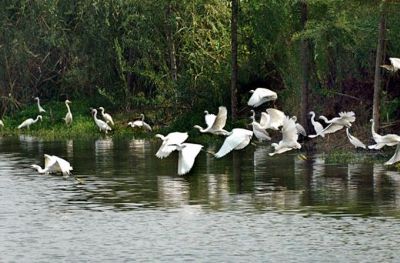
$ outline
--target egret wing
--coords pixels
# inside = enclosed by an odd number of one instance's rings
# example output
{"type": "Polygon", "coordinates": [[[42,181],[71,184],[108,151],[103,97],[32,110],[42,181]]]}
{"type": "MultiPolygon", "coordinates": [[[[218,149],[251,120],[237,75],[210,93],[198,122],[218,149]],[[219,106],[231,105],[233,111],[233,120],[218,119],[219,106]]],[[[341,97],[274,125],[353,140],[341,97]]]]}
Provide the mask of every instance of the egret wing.
{"type": "Polygon", "coordinates": [[[264,128],[265,130],[268,126],[269,128],[270,119],[270,115],[265,112],[262,112],[261,114],[260,123],[259,121],[260,126],[264,128]]]}
{"type": "Polygon", "coordinates": [[[216,117],[216,115],[214,114],[207,114],[203,117],[205,117],[205,121],[208,129],[210,127],[214,124],[216,117]]]}
{"type": "Polygon", "coordinates": [[[282,126],[286,116],[282,111],[273,108],[269,108],[266,110],[269,115],[270,115],[270,119],[269,126],[270,127],[277,130],[280,126],[282,126]]]}
{"type": "Polygon", "coordinates": [[[219,130],[223,129],[226,123],[227,117],[227,108],[224,106],[220,106],[219,109],[218,113],[214,122],[212,126],[214,130],[219,130]]]}
{"type": "Polygon", "coordinates": [[[223,144],[219,150],[215,155],[216,158],[220,158],[224,156],[234,149],[238,149],[243,148],[242,145],[249,140],[249,134],[251,139],[251,137],[253,133],[252,132],[245,129],[243,129],[238,128],[232,130],[231,134],[227,137],[226,138],[223,144]]]}
{"type": "Polygon", "coordinates": [[[203,146],[199,144],[185,143],[181,145],[183,146],[179,152],[178,167],[178,175],[183,175],[189,172],[193,166],[195,159],[203,147],[203,146]]]}
{"type": "Polygon", "coordinates": [[[400,67],[400,58],[389,58],[390,61],[394,69],[394,71],[397,71],[400,67]]]}
{"type": "Polygon", "coordinates": [[[391,165],[395,163],[400,161],[400,142],[399,145],[398,143],[394,154],[389,160],[384,163],[384,165],[391,165]]]}

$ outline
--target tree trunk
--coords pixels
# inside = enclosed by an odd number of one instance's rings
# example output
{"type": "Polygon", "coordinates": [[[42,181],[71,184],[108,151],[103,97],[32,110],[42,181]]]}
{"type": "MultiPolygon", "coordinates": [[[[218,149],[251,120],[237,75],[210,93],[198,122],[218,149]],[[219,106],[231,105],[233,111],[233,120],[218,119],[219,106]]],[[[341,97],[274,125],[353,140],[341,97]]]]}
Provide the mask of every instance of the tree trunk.
{"type": "MultiPolygon", "coordinates": [[[[308,133],[309,129],[307,114],[309,109],[310,78],[311,74],[311,60],[310,41],[304,38],[301,42],[301,56],[302,72],[301,95],[300,119],[300,122],[303,126],[308,133]]],[[[307,22],[308,16],[307,4],[306,0],[300,1],[301,23],[304,30],[307,22]]]]}
{"type": "Polygon", "coordinates": [[[166,31],[167,31],[166,35],[168,46],[169,56],[170,72],[172,80],[176,82],[177,78],[177,71],[176,54],[175,41],[174,43],[173,31],[174,27],[172,23],[172,16],[173,12],[171,3],[168,3],[167,9],[167,13],[166,18],[167,22],[166,31]]]}
{"type": "Polygon", "coordinates": [[[238,45],[237,40],[238,18],[238,0],[232,0],[231,23],[231,113],[232,119],[234,122],[237,118],[237,84],[238,72],[237,51],[238,45]]]}
{"type": "Polygon", "coordinates": [[[374,83],[373,107],[373,118],[376,130],[379,130],[380,126],[380,110],[381,88],[381,71],[380,66],[382,62],[384,55],[385,36],[386,28],[386,19],[384,5],[385,0],[382,2],[381,11],[379,25],[379,32],[377,49],[376,54],[375,68],[374,83]]]}

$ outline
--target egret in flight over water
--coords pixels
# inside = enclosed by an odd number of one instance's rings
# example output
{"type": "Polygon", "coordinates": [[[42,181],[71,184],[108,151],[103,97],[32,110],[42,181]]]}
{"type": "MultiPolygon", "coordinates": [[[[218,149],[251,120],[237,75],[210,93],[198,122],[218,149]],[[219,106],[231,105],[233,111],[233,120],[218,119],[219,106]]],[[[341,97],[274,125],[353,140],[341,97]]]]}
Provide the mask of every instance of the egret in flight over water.
{"type": "Polygon", "coordinates": [[[187,143],[181,143],[183,144],[171,145],[168,146],[174,146],[177,151],[179,152],[178,165],[178,175],[182,175],[186,174],[190,171],[194,164],[195,159],[203,147],[203,146],[199,144],[187,143]]]}
{"type": "Polygon", "coordinates": [[[183,143],[188,137],[188,133],[186,132],[172,132],[165,136],[161,134],[156,134],[155,137],[162,139],[162,143],[156,154],[156,157],[161,159],[169,156],[172,151],[176,150],[177,145],[179,145],[183,143]]]}
{"type": "Polygon", "coordinates": [[[264,88],[256,88],[255,90],[251,90],[248,92],[252,93],[251,97],[250,97],[248,102],[248,106],[255,107],[257,107],[266,102],[276,100],[277,98],[277,93],[268,89],[264,88]]]}
{"type": "Polygon", "coordinates": [[[35,118],[37,119],[29,118],[27,119],[21,123],[18,127],[18,129],[26,128],[29,129],[31,125],[36,123],[38,120],[42,120],[42,116],[40,115],[39,115],[35,118]]]}
{"type": "Polygon", "coordinates": [[[30,166],[38,171],[40,174],[61,173],[65,176],[69,176],[71,172],[73,169],[69,162],[57,156],[53,155],[44,154],[45,162],[44,168],[42,168],[38,165],[34,164],[30,166]]]}
{"type": "Polygon", "coordinates": [[[229,133],[224,128],[227,118],[227,110],[225,106],[220,106],[219,109],[218,113],[216,116],[212,114],[208,114],[208,112],[206,112],[205,119],[207,126],[206,128],[202,128],[201,126],[197,125],[193,126],[201,132],[204,133],[209,133],[217,135],[226,135],[229,133]]]}
{"type": "Polygon", "coordinates": [[[229,132],[223,144],[217,153],[213,154],[216,158],[220,158],[224,156],[233,150],[240,150],[246,147],[250,142],[253,135],[253,132],[249,130],[240,128],[236,128],[229,132]]]}
{"type": "Polygon", "coordinates": [[[292,117],[293,118],[286,117],[281,130],[282,134],[282,140],[277,143],[272,143],[271,146],[274,147],[274,152],[268,154],[271,156],[278,154],[294,149],[301,149],[301,145],[297,142],[300,130],[296,125],[295,119],[292,117]]]}

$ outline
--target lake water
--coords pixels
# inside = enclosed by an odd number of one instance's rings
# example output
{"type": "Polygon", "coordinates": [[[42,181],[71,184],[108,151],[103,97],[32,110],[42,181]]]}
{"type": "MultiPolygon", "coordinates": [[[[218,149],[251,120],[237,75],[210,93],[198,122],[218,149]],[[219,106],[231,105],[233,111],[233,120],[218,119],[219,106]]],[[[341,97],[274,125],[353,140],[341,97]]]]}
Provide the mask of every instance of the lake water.
{"type": "Polygon", "coordinates": [[[270,148],[266,145],[250,146],[243,151],[231,153],[221,159],[216,159],[204,152],[200,153],[190,174],[182,177],[177,175],[177,152],[162,161],[153,156],[161,143],[142,140],[114,139],[46,141],[22,135],[18,138],[10,137],[0,138],[0,262],[129,262],[133,261],[214,262],[360,262],[400,262],[400,174],[380,164],[326,164],[322,155],[309,155],[307,160],[301,160],[295,152],[269,157],[270,148]],[[74,175],[82,181],[55,175],[40,175],[29,166],[35,164],[43,165],[43,153],[58,155],[70,161],[74,169],[74,175]]]}

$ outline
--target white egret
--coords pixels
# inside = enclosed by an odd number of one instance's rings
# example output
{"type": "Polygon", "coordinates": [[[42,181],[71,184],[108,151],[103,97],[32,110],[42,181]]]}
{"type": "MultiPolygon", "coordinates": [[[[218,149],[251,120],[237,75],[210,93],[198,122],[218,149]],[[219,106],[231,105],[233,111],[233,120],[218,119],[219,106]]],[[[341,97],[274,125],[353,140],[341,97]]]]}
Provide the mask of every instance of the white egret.
{"type": "Polygon", "coordinates": [[[198,129],[200,132],[205,133],[209,133],[219,135],[227,135],[229,132],[224,129],[223,129],[226,123],[227,117],[227,111],[226,107],[220,105],[218,113],[215,118],[213,122],[211,122],[211,121],[213,117],[208,116],[204,117],[209,119],[206,119],[207,126],[204,130],[201,126],[195,124],[194,128],[198,129]]]}
{"type": "Polygon", "coordinates": [[[207,127],[212,126],[215,121],[215,120],[217,116],[214,114],[210,114],[206,109],[204,112],[205,116],[204,116],[207,127]]]}
{"type": "Polygon", "coordinates": [[[37,119],[29,118],[27,119],[21,123],[18,127],[18,129],[26,128],[29,129],[31,125],[35,123],[39,120],[42,120],[42,116],[40,115],[39,115],[35,118],[37,119]]]}
{"type": "Polygon", "coordinates": [[[363,143],[357,138],[350,134],[349,129],[350,128],[346,128],[346,133],[349,140],[352,145],[355,146],[356,149],[358,147],[366,149],[367,148],[365,144],[363,143]]]}
{"type": "Polygon", "coordinates": [[[248,106],[257,107],[264,103],[269,101],[276,100],[277,98],[277,93],[275,93],[275,92],[265,88],[256,88],[255,90],[251,90],[248,92],[252,93],[252,94],[248,102],[248,106]]]}
{"type": "Polygon", "coordinates": [[[145,116],[143,115],[145,114],[140,114],[141,119],[140,120],[132,121],[134,122],[130,122],[127,124],[133,128],[137,127],[146,129],[147,130],[152,131],[152,130],[151,126],[144,121],[145,116]]]}
{"type": "Polygon", "coordinates": [[[315,112],[310,110],[309,115],[311,115],[311,122],[314,128],[316,134],[318,134],[324,129],[323,125],[320,122],[316,121],[315,120],[315,112]]]}
{"type": "Polygon", "coordinates": [[[249,130],[240,128],[236,128],[229,132],[223,144],[217,153],[213,154],[216,158],[220,158],[224,156],[233,150],[239,150],[245,148],[250,142],[253,135],[253,132],[249,130]]]}
{"type": "Polygon", "coordinates": [[[40,106],[40,101],[39,97],[37,97],[33,98],[37,101],[37,105],[39,113],[43,113],[47,111],[46,110],[45,111],[41,105],[40,106]]]}
{"type": "Polygon", "coordinates": [[[251,110],[252,114],[253,113],[251,117],[250,117],[252,120],[251,124],[252,126],[254,136],[259,140],[259,142],[265,141],[267,140],[271,140],[271,138],[268,133],[255,119],[255,114],[254,110],[251,110]]]}
{"type": "Polygon", "coordinates": [[[282,134],[282,140],[277,143],[272,143],[271,146],[274,147],[274,152],[268,154],[271,156],[285,152],[294,149],[300,149],[301,145],[297,142],[299,133],[298,132],[294,118],[292,118],[286,117],[281,130],[282,134]]]}
{"type": "Polygon", "coordinates": [[[296,116],[292,116],[291,118],[295,123],[296,129],[298,134],[300,134],[304,136],[307,136],[306,132],[304,128],[301,124],[297,123],[297,118],[296,116]]]}
{"type": "Polygon", "coordinates": [[[339,117],[331,118],[333,119],[329,120],[324,116],[322,114],[319,118],[325,121],[328,125],[328,126],[318,133],[313,135],[309,135],[310,138],[314,138],[318,136],[324,137],[327,134],[333,133],[345,127],[350,128],[352,124],[355,120],[356,118],[354,112],[350,111],[352,112],[341,112],[339,113],[339,117]]]}
{"type": "Polygon", "coordinates": [[[69,105],[71,103],[73,103],[67,99],[66,101],[65,99],[65,104],[67,108],[67,113],[65,117],[63,118],[67,126],[71,125],[73,120],[73,118],[69,105]]]}
{"type": "Polygon", "coordinates": [[[261,113],[260,125],[265,129],[269,129],[278,130],[283,124],[284,119],[285,121],[286,115],[282,111],[272,108],[268,108],[267,110],[266,108],[266,113],[264,112],[261,113]]]}
{"type": "Polygon", "coordinates": [[[391,165],[395,163],[400,161],[400,143],[398,143],[394,154],[393,155],[389,160],[384,163],[384,165],[391,165]]]}
{"type": "Polygon", "coordinates": [[[156,157],[162,159],[169,156],[169,155],[172,151],[176,150],[176,145],[179,145],[183,143],[188,137],[188,133],[186,132],[172,132],[165,136],[164,136],[160,134],[156,134],[155,137],[159,138],[163,141],[162,144],[156,154],[156,157]]]}
{"type": "Polygon", "coordinates": [[[371,130],[373,138],[376,143],[376,144],[368,146],[369,149],[373,149],[378,150],[384,147],[385,146],[392,146],[397,145],[400,141],[400,136],[395,134],[393,134],[379,135],[379,134],[375,132],[375,125],[373,119],[370,120],[372,124],[371,126],[371,130]]]}
{"type": "Polygon", "coordinates": [[[2,127],[4,127],[4,123],[0,118],[0,127],[4,128],[2,127]]]}
{"type": "Polygon", "coordinates": [[[394,57],[390,58],[389,59],[391,63],[391,65],[381,65],[382,68],[384,68],[389,71],[395,72],[399,70],[400,68],[400,58],[392,58],[394,57]]]}
{"type": "Polygon", "coordinates": [[[183,144],[168,145],[174,147],[179,152],[178,167],[178,175],[183,175],[189,172],[193,166],[194,164],[195,159],[203,147],[203,146],[199,144],[187,143],[181,143],[183,144]]]}
{"type": "Polygon", "coordinates": [[[42,168],[38,165],[34,164],[30,166],[34,168],[38,171],[38,172],[42,174],[57,173],[61,173],[65,176],[69,176],[71,172],[73,169],[69,162],[57,156],[53,155],[44,154],[45,162],[44,168],[42,168]]]}
{"type": "Polygon", "coordinates": [[[103,107],[99,107],[99,109],[101,112],[101,114],[103,118],[107,124],[110,123],[114,126],[114,122],[110,114],[106,113],[105,114],[105,109],[103,107]]]}
{"type": "Polygon", "coordinates": [[[94,120],[100,131],[100,132],[104,131],[107,135],[108,131],[110,131],[112,130],[110,126],[105,122],[104,121],[97,118],[97,111],[96,109],[92,109],[92,112],[94,120]]]}

